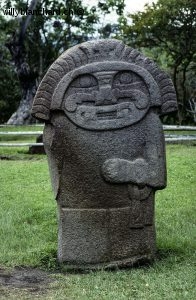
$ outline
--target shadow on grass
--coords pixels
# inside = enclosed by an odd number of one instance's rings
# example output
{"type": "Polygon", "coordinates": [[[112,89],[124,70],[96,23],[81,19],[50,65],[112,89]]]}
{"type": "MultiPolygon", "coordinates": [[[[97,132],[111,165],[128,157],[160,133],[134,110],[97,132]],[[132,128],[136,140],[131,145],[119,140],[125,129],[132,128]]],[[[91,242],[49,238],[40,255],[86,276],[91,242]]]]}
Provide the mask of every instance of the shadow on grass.
{"type": "Polygon", "coordinates": [[[65,263],[59,263],[57,257],[57,253],[56,251],[52,251],[49,253],[42,256],[39,263],[37,267],[39,267],[44,270],[61,273],[64,274],[88,274],[97,272],[101,271],[110,272],[115,272],[121,270],[129,271],[131,269],[145,269],[153,267],[154,263],[157,262],[161,261],[168,260],[168,258],[175,256],[179,257],[180,252],[172,249],[159,249],[154,260],[145,259],[141,259],[137,262],[130,264],[122,266],[113,265],[112,267],[101,267],[103,266],[97,267],[90,267],[85,265],[80,267],[75,266],[71,266],[65,263]]]}
{"type": "Polygon", "coordinates": [[[167,249],[158,249],[155,260],[156,264],[166,264],[164,265],[170,264],[168,265],[178,264],[186,261],[187,260],[187,256],[183,251],[182,249],[177,249],[169,248],[167,249]]]}
{"type": "Polygon", "coordinates": [[[84,265],[84,267],[73,267],[66,264],[60,263],[58,261],[57,256],[57,252],[52,250],[49,254],[43,255],[40,261],[39,267],[40,267],[45,270],[54,272],[58,272],[64,274],[86,274],[93,273],[98,271],[115,272],[121,270],[129,271],[131,269],[147,269],[152,267],[156,264],[163,263],[167,264],[168,263],[173,264],[171,263],[176,263],[184,261],[185,259],[183,252],[178,249],[158,249],[154,260],[141,259],[140,261],[135,263],[123,266],[114,266],[106,268],[102,267],[98,268],[89,268],[84,265]]]}
{"type": "Polygon", "coordinates": [[[46,157],[45,156],[44,154],[35,154],[33,155],[28,153],[28,151],[19,151],[15,154],[0,154],[0,160],[11,161],[16,161],[23,160],[21,161],[36,160],[40,160],[46,157]]]}

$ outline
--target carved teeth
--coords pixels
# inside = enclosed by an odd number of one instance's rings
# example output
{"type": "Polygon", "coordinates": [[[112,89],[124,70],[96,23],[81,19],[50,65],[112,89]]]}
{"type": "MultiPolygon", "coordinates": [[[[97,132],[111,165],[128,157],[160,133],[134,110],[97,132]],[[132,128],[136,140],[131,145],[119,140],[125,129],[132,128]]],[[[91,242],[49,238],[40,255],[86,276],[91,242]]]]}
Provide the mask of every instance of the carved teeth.
{"type": "Polygon", "coordinates": [[[112,119],[117,118],[117,110],[113,111],[107,112],[101,111],[96,112],[97,119],[112,119]]]}
{"type": "Polygon", "coordinates": [[[106,106],[96,106],[98,107],[88,106],[82,105],[83,109],[82,110],[81,115],[83,119],[90,119],[95,121],[97,118],[98,122],[100,120],[104,120],[117,119],[129,117],[132,110],[130,103],[122,103],[122,104],[106,106]]]}

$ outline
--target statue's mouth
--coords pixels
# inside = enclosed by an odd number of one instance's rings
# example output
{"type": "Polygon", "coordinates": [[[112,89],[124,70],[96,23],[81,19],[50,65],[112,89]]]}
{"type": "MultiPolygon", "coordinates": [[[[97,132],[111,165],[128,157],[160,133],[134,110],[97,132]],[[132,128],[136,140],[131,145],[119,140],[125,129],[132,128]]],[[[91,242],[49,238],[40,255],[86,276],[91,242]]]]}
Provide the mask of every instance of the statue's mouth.
{"type": "Polygon", "coordinates": [[[117,94],[118,97],[114,97],[110,99],[106,99],[102,100],[93,98],[91,94],[74,94],[69,96],[66,100],[64,106],[64,110],[67,116],[76,124],[84,128],[89,129],[96,130],[104,130],[122,128],[130,125],[138,121],[147,112],[149,105],[148,97],[143,93],[137,90],[133,90],[127,94],[127,91],[122,93],[117,94]]]}
{"type": "Polygon", "coordinates": [[[106,112],[100,111],[96,112],[96,116],[98,120],[107,119],[116,119],[118,117],[117,112],[117,110],[112,110],[114,111],[106,112]]]}
{"type": "Polygon", "coordinates": [[[76,112],[76,119],[79,120],[83,119],[83,122],[87,121],[88,122],[97,121],[95,122],[100,122],[108,120],[109,121],[128,117],[133,109],[134,104],[132,103],[125,102],[119,104],[111,105],[97,106],[93,106],[79,105],[76,112]]]}
{"type": "Polygon", "coordinates": [[[82,105],[78,105],[76,111],[67,113],[67,115],[73,122],[82,127],[87,129],[94,130],[101,130],[116,129],[125,127],[138,121],[142,116],[146,114],[148,108],[142,110],[138,110],[133,102],[125,102],[123,103],[115,104],[111,105],[97,106],[82,105]]]}

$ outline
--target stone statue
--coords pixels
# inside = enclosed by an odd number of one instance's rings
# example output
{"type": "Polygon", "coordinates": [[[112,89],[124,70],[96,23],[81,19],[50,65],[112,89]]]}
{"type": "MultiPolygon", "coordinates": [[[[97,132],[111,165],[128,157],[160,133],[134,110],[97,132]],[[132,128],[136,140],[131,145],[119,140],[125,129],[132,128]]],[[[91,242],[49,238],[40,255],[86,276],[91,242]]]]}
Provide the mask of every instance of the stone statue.
{"type": "Polygon", "coordinates": [[[173,85],[167,74],[160,70],[153,61],[145,57],[139,52],[114,39],[107,39],[82,43],[69,49],[60,56],[51,66],[42,81],[35,96],[32,112],[34,117],[45,122],[44,137],[45,150],[47,154],[53,188],[59,211],[58,248],[58,260],[72,267],[81,268],[89,268],[123,266],[131,265],[137,262],[154,259],[155,253],[154,199],[156,190],[166,188],[166,171],[164,137],[159,116],[177,110],[176,95],[173,85]]]}

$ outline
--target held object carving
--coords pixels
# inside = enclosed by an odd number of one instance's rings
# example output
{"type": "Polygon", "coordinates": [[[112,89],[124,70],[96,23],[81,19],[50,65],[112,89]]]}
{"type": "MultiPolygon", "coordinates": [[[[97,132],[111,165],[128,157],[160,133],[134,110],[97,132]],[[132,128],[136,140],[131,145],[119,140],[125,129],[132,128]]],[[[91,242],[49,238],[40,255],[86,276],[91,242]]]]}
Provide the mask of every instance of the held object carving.
{"type": "Polygon", "coordinates": [[[154,201],[155,191],[166,187],[166,171],[164,137],[159,115],[168,113],[176,110],[176,96],[171,80],[150,60],[137,51],[126,46],[122,42],[115,40],[100,40],[81,44],[70,49],[61,55],[48,70],[40,85],[35,98],[32,110],[32,114],[46,123],[44,131],[44,143],[49,165],[53,188],[59,209],[58,256],[59,261],[76,268],[88,268],[107,267],[131,265],[142,260],[152,260],[155,254],[154,201]]]}

